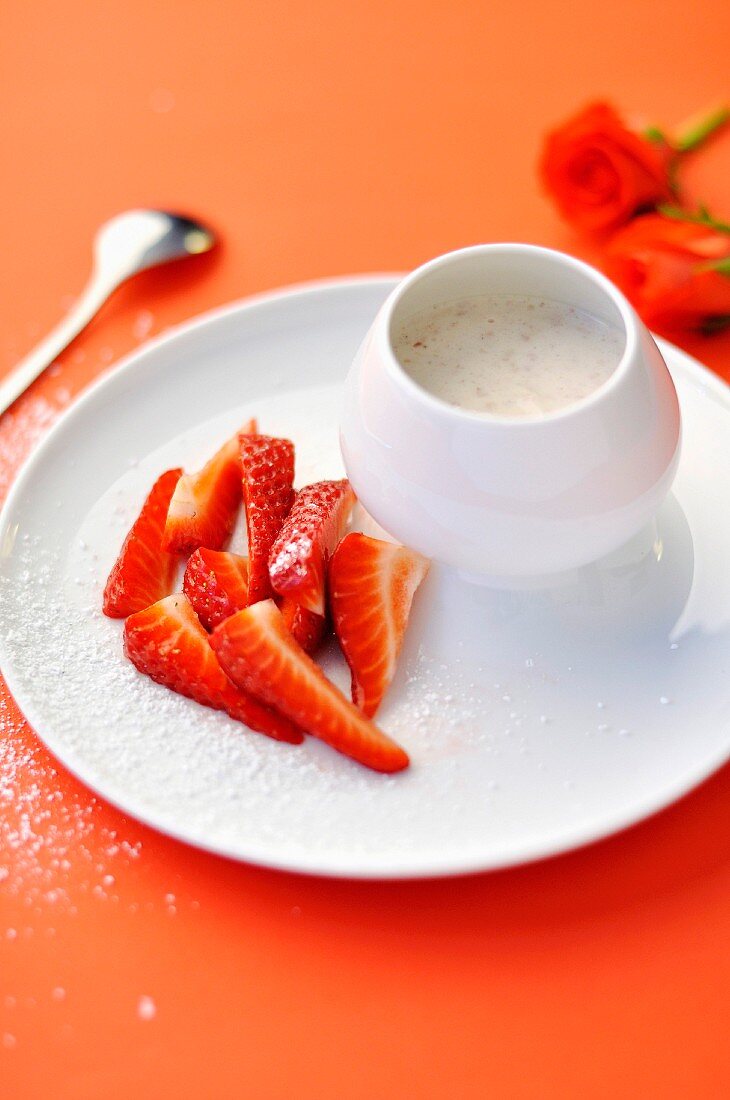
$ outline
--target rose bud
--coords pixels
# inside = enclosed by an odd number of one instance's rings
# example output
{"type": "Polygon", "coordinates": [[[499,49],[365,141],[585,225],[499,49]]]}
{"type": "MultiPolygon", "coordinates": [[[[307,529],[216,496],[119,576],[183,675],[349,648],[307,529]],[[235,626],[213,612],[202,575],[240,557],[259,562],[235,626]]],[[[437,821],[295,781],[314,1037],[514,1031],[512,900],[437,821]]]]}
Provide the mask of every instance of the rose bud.
{"type": "Polygon", "coordinates": [[[665,208],[664,212],[642,216],[617,232],[608,245],[606,266],[609,275],[625,293],[647,324],[664,330],[693,329],[711,332],[730,324],[730,227],[714,220],[704,211],[696,215],[673,208],[665,208]]]}
{"type": "Polygon", "coordinates": [[[581,229],[598,232],[614,229],[626,223],[639,211],[651,208],[672,195],[670,171],[675,152],[657,131],[654,141],[627,128],[613,106],[597,101],[547,135],[540,163],[540,169],[544,184],[566,220],[581,229]]]}

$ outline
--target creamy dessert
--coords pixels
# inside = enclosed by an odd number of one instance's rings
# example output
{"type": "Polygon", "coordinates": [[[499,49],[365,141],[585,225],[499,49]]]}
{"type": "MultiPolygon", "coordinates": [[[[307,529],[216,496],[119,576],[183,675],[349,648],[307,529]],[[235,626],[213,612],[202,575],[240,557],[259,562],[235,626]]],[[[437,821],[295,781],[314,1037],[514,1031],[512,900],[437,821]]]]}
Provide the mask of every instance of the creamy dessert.
{"type": "Polygon", "coordinates": [[[402,366],[416,382],[438,398],[467,410],[514,418],[540,417],[580,401],[601,386],[617,367],[624,348],[624,334],[593,315],[569,305],[537,296],[499,295],[480,295],[435,305],[412,315],[394,333],[394,350],[402,366]]]}

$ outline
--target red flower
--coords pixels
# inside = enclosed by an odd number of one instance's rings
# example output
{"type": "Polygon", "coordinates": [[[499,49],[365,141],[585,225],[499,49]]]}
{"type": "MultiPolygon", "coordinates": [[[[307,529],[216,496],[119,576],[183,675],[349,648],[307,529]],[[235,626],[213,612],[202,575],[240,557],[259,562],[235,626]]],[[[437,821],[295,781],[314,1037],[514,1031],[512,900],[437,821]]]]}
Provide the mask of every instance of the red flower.
{"type": "Polygon", "coordinates": [[[675,152],[661,139],[655,142],[629,130],[610,104],[598,102],[587,107],[547,136],[540,164],[543,181],[566,220],[582,229],[600,231],[617,228],[627,222],[639,210],[648,208],[671,197],[669,169],[675,152]]]}
{"type": "Polygon", "coordinates": [[[638,218],[615,235],[610,242],[607,254],[607,271],[624,292],[648,324],[664,329],[714,329],[730,323],[730,227],[713,221],[705,212],[695,216],[673,209],[671,215],[651,214],[638,218]]]}

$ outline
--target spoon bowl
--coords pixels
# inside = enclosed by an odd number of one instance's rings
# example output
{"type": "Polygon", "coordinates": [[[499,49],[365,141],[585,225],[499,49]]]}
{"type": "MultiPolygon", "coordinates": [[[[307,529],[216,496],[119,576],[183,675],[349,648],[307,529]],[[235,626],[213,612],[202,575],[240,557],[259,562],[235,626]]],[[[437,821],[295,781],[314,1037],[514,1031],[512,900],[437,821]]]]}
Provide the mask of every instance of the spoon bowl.
{"type": "Polygon", "coordinates": [[[134,275],[158,265],[206,252],[214,247],[216,239],[212,231],[202,223],[180,214],[154,209],[139,209],[124,212],[112,218],[99,229],[94,240],[94,259],[91,279],[70,312],[60,323],[0,384],[0,415],[4,412],[59,355],[85,327],[119,285],[134,275]]]}
{"type": "Polygon", "coordinates": [[[160,264],[209,251],[215,244],[214,233],[201,223],[179,214],[160,210],[140,209],[125,212],[112,218],[98,230],[94,243],[95,270],[127,277],[160,264]]]}

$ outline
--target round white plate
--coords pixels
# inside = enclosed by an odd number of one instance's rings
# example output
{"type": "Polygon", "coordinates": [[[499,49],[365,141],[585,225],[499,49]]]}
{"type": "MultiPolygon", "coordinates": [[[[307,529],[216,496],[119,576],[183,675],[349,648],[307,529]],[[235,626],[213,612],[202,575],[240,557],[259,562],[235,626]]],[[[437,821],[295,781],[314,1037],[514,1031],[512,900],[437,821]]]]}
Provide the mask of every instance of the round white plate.
{"type": "MultiPolygon", "coordinates": [[[[372,774],[309,737],[301,747],[279,745],[140,676],[121,654],[121,626],[99,612],[103,584],[123,538],[155,476],[173,463],[195,468],[250,414],[258,415],[262,431],[289,435],[297,444],[298,482],[342,475],[337,433],[339,388],[357,346],[394,280],[363,278],[311,285],[251,300],[195,321],[134,355],[80,398],[34,453],[13,488],[0,520],[0,659],[10,688],[41,739],[74,774],[126,812],[173,836],[218,853],[274,867],[341,876],[400,877],[450,874],[510,865],[570,849],[629,825],[671,802],[716,769],[730,754],[728,667],[730,608],[730,464],[728,460],[729,390],[699,365],[668,344],[662,345],[679,391],[684,421],[684,449],[675,489],[653,528],[611,559],[557,579],[551,589],[494,592],[433,568],[417,598],[400,669],[378,719],[411,752],[412,768],[394,778],[372,774]]],[[[328,673],[346,686],[345,670],[333,645],[323,659],[328,673]]]]}

